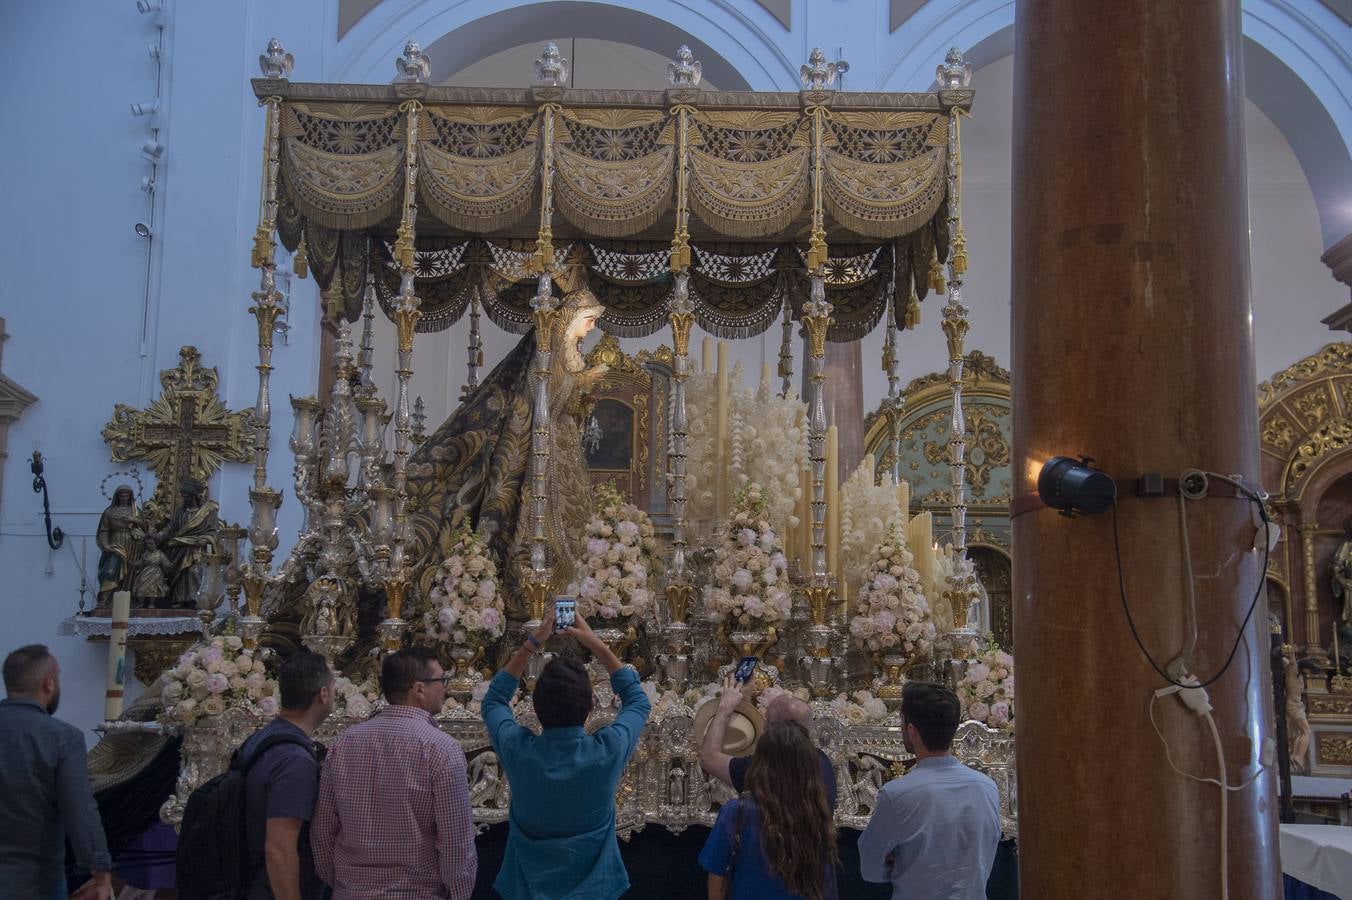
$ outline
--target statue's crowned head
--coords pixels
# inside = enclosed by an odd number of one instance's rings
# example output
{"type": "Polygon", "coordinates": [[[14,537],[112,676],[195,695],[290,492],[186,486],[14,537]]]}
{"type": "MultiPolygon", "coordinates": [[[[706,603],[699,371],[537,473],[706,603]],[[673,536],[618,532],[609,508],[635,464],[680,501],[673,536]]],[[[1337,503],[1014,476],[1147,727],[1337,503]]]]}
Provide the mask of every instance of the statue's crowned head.
{"type": "Polygon", "coordinates": [[[583,364],[579,349],[580,342],[595,326],[606,309],[589,290],[581,289],[570,292],[564,297],[552,330],[551,345],[563,367],[572,371],[581,370],[583,364]]]}

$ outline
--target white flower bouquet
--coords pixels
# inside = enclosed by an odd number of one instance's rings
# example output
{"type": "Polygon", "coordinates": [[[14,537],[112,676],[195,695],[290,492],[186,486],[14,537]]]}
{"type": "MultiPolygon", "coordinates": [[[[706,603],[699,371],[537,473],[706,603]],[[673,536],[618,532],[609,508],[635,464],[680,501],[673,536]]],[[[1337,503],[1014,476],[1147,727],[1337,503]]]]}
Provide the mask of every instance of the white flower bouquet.
{"type": "Polygon", "coordinates": [[[856,594],[873,577],[876,548],[890,539],[890,531],[900,522],[905,522],[898,502],[897,488],[886,475],[879,484],[874,482],[874,466],[867,456],[841,486],[840,495],[841,541],[839,551],[845,579],[852,593],[856,594]]]}
{"type": "Polygon", "coordinates": [[[964,719],[975,719],[994,729],[1012,729],[1014,718],[1014,662],[1012,656],[992,643],[969,663],[967,670],[959,684],[957,692],[960,700],[964,719]]]}
{"type": "Polygon", "coordinates": [[[758,483],[752,483],[734,495],[734,511],[729,520],[727,530],[715,553],[714,585],[707,589],[706,601],[716,621],[732,629],[758,628],[776,624],[788,618],[791,604],[791,590],[787,573],[788,563],[777,535],[766,518],[766,497],[758,483]]]}
{"type": "Polygon", "coordinates": [[[844,693],[837,695],[829,704],[846,723],[853,725],[882,724],[888,717],[890,712],[882,699],[877,698],[868,690],[860,690],[848,695],[844,693]]]}
{"type": "Polygon", "coordinates": [[[338,676],[335,681],[334,689],[335,695],[335,705],[332,715],[336,718],[366,719],[385,704],[378,685],[370,678],[362,682],[354,682],[345,676],[338,676]]]}
{"type": "Polygon", "coordinates": [[[496,566],[479,536],[466,526],[458,534],[450,555],[437,568],[429,594],[430,608],[423,614],[423,634],[433,642],[447,645],[496,640],[504,633],[505,619],[496,566]]]}
{"type": "Polygon", "coordinates": [[[883,541],[875,547],[869,573],[857,595],[856,614],[850,621],[850,632],[856,646],[863,650],[882,655],[899,654],[912,660],[931,655],[936,634],[935,625],[921,587],[919,574],[913,565],[913,556],[895,525],[883,541]]]}
{"type": "Polygon", "coordinates": [[[180,656],[176,665],[164,673],[162,693],[164,699],[163,720],[188,726],[205,717],[222,715],[227,709],[242,708],[261,716],[273,716],[278,710],[277,683],[268,677],[262,651],[244,648],[242,639],[236,635],[227,633],[196,644],[180,656]]]}
{"type": "Polygon", "coordinates": [[[569,588],[578,597],[578,612],[598,627],[609,627],[618,621],[649,616],[654,604],[654,591],[649,585],[656,563],[656,540],[653,526],[647,514],[622,498],[613,487],[606,485],[597,488],[594,493],[596,510],[588,524],[584,541],[584,558],[577,562],[579,580],[569,588]]]}

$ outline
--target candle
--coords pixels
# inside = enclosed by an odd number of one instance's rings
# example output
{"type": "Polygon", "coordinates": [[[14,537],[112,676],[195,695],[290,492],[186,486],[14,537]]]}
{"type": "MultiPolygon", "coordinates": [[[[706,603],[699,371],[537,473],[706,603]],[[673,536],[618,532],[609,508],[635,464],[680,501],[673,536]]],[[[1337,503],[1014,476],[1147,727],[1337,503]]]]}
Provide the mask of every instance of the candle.
{"type": "Polygon", "coordinates": [[[839,526],[840,520],[838,455],[839,451],[837,426],[832,425],[827,428],[825,462],[825,490],[827,510],[826,523],[827,571],[836,576],[839,583],[839,526]]]}
{"type": "Polygon", "coordinates": [[[910,520],[909,511],[909,497],[910,491],[909,484],[905,479],[901,479],[896,487],[897,500],[900,510],[900,522],[903,527],[910,520]]]}
{"type": "Polygon", "coordinates": [[[702,338],[701,351],[702,372],[706,374],[713,372],[713,339],[707,335],[702,338]]]}
{"type": "Polygon", "coordinates": [[[771,391],[772,368],[769,363],[762,363],[761,376],[758,393],[768,396],[771,391]]]}
{"type": "Polygon", "coordinates": [[[118,591],[113,593],[111,632],[109,644],[104,716],[105,720],[114,720],[122,714],[125,679],[125,660],[128,624],[130,611],[131,595],[130,591],[118,591]]]}
{"type": "Polygon", "coordinates": [[[799,507],[799,516],[803,523],[800,533],[800,544],[797,549],[803,562],[802,570],[806,574],[811,574],[813,537],[812,530],[812,481],[810,468],[804,468],[799,471],[800,491],[801,495],[799,507]]]}
{"type": "Polygon", "coordinates": [[[716,518],[720,523],[728,510],[727,495],[730,485],[728,474],[728,453],[727,449],[729,412],[729,384],[730,370],[727,357],[727,342],[720,340],[717,345],[717,392],[715,456],[716,490],[716,518]]]}

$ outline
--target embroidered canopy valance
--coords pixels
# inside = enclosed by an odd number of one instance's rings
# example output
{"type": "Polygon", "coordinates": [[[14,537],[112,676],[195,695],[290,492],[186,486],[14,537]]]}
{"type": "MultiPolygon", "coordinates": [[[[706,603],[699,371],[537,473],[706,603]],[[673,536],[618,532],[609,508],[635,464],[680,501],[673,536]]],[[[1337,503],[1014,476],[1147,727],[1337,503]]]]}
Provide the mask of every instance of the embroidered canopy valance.
{"type": "Polygon", "coordinates": [[[688,271],[696,321],[711,334],[744,338],[764,332],[787,304],[795,318],[808,293],[808,272],[825,262],[827,291],[835,312],[829,340],[856,340],[881,320],[895,288],[897,327],[913,318],[949,251],[948,168],[950,112],[971,107],[970,88],[921,93],[655,91],[594,91],[547,87],[508,89],[291,83],[283,79],[257,79],[254,92],[276,104],[277,229],[285,246],[302,256],[334,303],[356,319],[371,265],[386,310],[399,290],[400,254],[411,253],[422,314],[418,331],[449,328],[476,298],[500,328],[527,331],[538,272],[548,266],[562,289],[587,286],[608,306],[602,328],[622,336],[644,336],[664,327],[674,271],[688,271]]]}

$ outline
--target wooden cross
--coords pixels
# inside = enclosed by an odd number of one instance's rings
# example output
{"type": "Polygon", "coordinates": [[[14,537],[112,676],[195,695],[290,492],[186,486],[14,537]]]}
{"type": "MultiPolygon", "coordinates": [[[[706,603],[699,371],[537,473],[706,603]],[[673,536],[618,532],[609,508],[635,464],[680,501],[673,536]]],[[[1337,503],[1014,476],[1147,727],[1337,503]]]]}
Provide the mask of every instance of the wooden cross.
{"type": "Polygon", "coordinates": [[[144,411],[122,404],[116,405],[112,419],[101,434],[109,444],[113,461],[143,460],[156,471],[157,488],[150,502],[146,504],[148,517],[153,521],[165,519],[175,506],[178,487],[189,478],[205,483],[223,461],[249,462],[255,430],[252,411],[230,412],[217,396],[218,370],[200,367],[200,352],[194,346],[181,347],[179,367],[159,373],[163,391],[144,411]]]}

